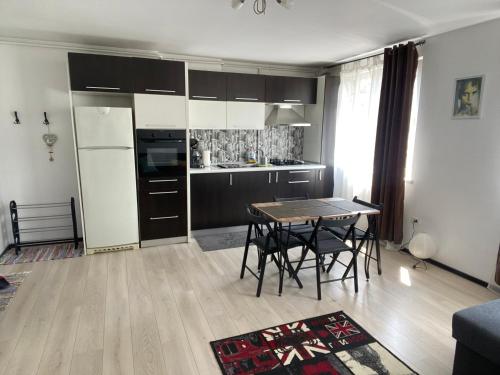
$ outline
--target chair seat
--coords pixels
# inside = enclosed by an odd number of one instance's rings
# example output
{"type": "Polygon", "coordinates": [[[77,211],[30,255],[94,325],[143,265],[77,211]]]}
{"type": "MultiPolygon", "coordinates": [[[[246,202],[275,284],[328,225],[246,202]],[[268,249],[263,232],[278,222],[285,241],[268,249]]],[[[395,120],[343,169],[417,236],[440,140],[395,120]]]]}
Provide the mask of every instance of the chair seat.
{"type": "Polygon", "coordinates": [[[345,251],[352,251],[352,248],[347,245],[343,241],[333,234],[328,231],[323,231],[325,230],[317,232],[317,245],[316,250],[320,254],[335,253],[345,251]]]}
{"type": "MultiPolygon", "coordinates": [[[[291,235],[290,235],[287,248],[289,249],[297,247],[302,247],[303,245],[303,241],[291,235]]],[[[262,249],[265,249],[266,237],[259,237],[251,240],[251,243],[262,249]]],[[[276,252],[280,249],[276,246],[276,242],[271,237],[269,245],[269,251],[272,252],[276,252]]],[[[284,235],[284,237],[282,240],[282,245],[285,246],[287,245],[287,239],[284,235]]]]}
{"type": "MultiPolygon", "coordinates": [[[[340,238],[345,238],[345,237],[347,233],[348,229],[344,228],[330,228],[332,229],[328,229],[340,238]]],[[[355,228],[355,236],[356,240],[362,240],[366,234],[366,231],[363,230],[358,228],[355,228]]],[[[368,237],[369,240],[374,240],[375,238],[373,234],[369,232],[368,237]]]]}

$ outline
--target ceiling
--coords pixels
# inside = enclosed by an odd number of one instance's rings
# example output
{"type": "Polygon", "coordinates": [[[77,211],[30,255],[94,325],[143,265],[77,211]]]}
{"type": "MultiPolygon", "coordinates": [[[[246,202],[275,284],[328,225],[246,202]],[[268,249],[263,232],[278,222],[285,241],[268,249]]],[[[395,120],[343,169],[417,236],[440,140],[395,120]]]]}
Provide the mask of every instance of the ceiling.
{"type": "Polygon", "coordinates": [[[0,0],[0,37],[22,38],[149,50],[172,53],[237,60],[300,65],[318,65],[327,64],[382,47],[392,43],[418,37],[431,35],[500,17],[500,0],[296,0],[292,10],[287,10],[279,6],[272,0],[268,0],[268,10],[264,16],[253,15],[251,0],[238,11],[231,9],[230,0],[47,0],[0,0]]]}

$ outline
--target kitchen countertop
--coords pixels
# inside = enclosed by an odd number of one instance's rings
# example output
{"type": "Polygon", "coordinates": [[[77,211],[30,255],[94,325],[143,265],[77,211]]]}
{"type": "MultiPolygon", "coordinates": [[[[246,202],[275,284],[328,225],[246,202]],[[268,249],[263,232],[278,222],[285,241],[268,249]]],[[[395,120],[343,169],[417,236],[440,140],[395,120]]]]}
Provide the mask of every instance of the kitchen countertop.
{"type": "Polygon", "coordinates": [[[325,165],[310,163],[307,163],[299,165],[273,166],[257,167],[244,167],[244,166],[237,168],[221,168],[214,165],[214,166],[203,168],[190,168],[190,174],[217,173],[223,173],[246,172],[272,171],[298,170],[321,169],[327,168],[325,165]]]}

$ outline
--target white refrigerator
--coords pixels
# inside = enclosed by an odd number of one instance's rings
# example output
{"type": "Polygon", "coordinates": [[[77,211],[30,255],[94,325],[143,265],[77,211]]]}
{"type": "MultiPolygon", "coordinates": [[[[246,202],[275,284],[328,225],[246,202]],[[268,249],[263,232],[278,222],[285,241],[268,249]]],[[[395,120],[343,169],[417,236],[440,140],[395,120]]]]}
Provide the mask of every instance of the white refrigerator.
{"type": "Polygon", "coordinates": [[[88,253],[137,248],[139,241],[136,180],[135,173],[134,138],[131,108],[89,107],[75,107],[75,123],[80,179],[86,249],[88,253]]]}

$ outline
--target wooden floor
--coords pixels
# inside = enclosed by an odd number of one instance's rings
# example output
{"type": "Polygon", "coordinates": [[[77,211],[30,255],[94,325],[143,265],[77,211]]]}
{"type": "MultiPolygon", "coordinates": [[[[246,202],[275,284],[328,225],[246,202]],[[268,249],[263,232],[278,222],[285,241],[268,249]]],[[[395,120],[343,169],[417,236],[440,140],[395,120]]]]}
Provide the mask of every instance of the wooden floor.
{"type": "Polygon", "coordinates": [[[212,340],[227,337],[291,321],[336,311],[343,310],[404,361],[422,374],[450,374],[455,343],[451,336],[451,316],[456,310],[496,298],[488,290],[449,273],[431,266],[428,271],[411,269],[411,257],[399,253],[383,251],[384,274],[378,277],[374,269],[369,284],[361,277],[359,294],[354,295],[352,282],[323,284],[323,301],[315,300],[314,270],[305,270],[301,276],[305,288],[301,290],[287,279],[283,297],[277,296],[277,271],[270,266],[261,298],[255,298],[256,281],[250,274],[240,281],[239,272],[242,250],[227,250],[202,253],[195,242],[188,245],[178,245],[70,259],[0,267],[1,274],[32,270],[0,320],[0,374],[83,374],[88,375],[111,374],[218,374],[219,370],[208,343],[212,340]]]}

